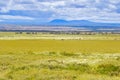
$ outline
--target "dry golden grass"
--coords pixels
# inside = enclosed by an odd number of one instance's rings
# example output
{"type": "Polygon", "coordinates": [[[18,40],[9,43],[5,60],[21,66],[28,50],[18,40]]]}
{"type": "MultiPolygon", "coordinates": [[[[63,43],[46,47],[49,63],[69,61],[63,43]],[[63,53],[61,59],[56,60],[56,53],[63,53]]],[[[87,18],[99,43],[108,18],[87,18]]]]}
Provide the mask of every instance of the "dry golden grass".
{"type": "Polygon", "coordinates": [[[71,52],[76,53],[74,52],[85,53],[119,53],[120,51],[120,41],[116,40],[0,40],[0,51],[1,53],[8,52],[26,52],[30,51],[37,52],[44,52],[49,51],[47,52],[51,51],[52,53],[52,51],[57,52],[71,52]]]}
{"type": "MultiPolygon", "coordinates": [[[[48,40],[49,34],[45,35],[42,36],[46,37],[47,37],[47,39],[43,38],[44,39],[34,39],[35,36],[32,35],[32,40],[30,35],[23,34],[25,35],[13,35],[13,33],[1,33],[0,37],[4,39],[0,41],[0,80],[120,80],[120,40],[119,40],[115,40],[116,36],[110,35],[109,34],[110,38],[105,38],[107,37],[95,35],[97,36],[92,36],[90,37],[95,39],[91,40],[90,41],[88,37],[87,40],[78,40],[70,39],[66,38],[69,40],[61,39],[53,39],[55,38],[64,36],[71,36],[75,37],[72,35],[58,35],[60,36],[51,35],[49,36],[53,36],[49,39],[48,40]],[[23,38],[20,40],[19,36],[21,37],[25,36],[24,38],[29,37],[30,37],[29,39],[23,39],[23,38]],[[101,40],[104,37],[105,39],[101,40]],[[4,38],[3,36],[2,34],[4,34],[4,38]],[[15,37],[14,38],[14,39],[11,38],[15,37]],[[17,38],[18,40],[15,39],[17,38]]],[[[120,37],[118,36],[117,35],[117,39],[120,37]]],[[[37,37],[41,35],[40,33],[37,37]]],[[[82,37],[86,37],[88,36],[84,36],[82,37]]],[[[75,35],[78,36],[80,35],[75,35]]]]}

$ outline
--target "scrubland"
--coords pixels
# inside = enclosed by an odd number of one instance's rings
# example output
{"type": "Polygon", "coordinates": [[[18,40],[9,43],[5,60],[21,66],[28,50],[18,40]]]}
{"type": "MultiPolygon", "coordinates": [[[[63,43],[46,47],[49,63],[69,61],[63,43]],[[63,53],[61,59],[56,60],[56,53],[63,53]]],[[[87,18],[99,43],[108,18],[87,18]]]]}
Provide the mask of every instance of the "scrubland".
{"type": "Polygon", "coordinates": [[[120,36],[118,35],[90,35],[64,35],[42,34],[44,35],[40,34],[35,35],[31,34],[31,36],[26,34],[3,33],[0,34],[0,80],[120,80],[120,39],[119,41],[120,36]],[[40,38],[40,36],[49,37],[51,37],[51,39],[40,38]],[[68,40],[67,36],[74,37],[69,39],[68,40]],[[74,39],[76,36],[81,38],[77,39],[74,39]],[[27,39],[26,40],[26,36],[31,38],[27,39]],[[35,39],[35,36],[39,37],[37,38],[39,39],[35,39]],[[91,37],[91,39],[89,38],[87,37],[91,37]],[[64,37],[67,39],[62,38],[64,37]]]}

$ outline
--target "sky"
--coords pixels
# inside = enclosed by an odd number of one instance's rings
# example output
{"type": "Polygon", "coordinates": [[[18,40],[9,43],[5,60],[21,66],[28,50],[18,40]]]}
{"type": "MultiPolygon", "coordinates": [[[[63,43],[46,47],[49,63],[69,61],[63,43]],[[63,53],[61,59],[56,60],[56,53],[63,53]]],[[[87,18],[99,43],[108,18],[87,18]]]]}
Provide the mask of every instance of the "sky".
{"type": "Polygon", "coordinates": [[[116,23],[120,23],[120,0],[0,0],[0,22],[5,21],[15,20],[19,21],[33,21],[48,22],[55,19],[73,20],[86,20],[98,22],[103,22],[116,23]]]}

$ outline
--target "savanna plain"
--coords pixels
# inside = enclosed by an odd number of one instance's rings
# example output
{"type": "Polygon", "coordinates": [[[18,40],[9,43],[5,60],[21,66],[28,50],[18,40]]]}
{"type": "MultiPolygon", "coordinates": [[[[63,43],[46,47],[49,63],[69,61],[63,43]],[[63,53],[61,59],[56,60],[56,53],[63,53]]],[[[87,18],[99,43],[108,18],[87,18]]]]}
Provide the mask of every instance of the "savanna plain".
{"type": "Polygon", "coordinates": [[[42,32],[34,33],[29,33],[29,34],[25,32],[21,33],[9,32],[0,32],[0,80],[120,80],[120,34],[104,34],[84,35],[76,34],[78,35],[70,34],[60,34],[40,33],[42,32]]]}

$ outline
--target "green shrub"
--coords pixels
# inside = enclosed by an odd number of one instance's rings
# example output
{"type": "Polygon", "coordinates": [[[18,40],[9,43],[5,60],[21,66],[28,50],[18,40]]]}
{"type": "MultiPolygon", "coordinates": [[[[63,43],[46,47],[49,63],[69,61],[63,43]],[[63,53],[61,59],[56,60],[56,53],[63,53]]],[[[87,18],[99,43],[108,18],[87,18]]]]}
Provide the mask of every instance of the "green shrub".
{"type": "Polygon", "coordinates": [[[57,53],[55,52],[49,52],[49,55],[55,55],[57,53]]]}
{"type": "Polygon", "coordinates": [[[113,75],[117,75],[115,76],[119,75],[120,71],[120,66],[116,66],[111,64],[102,64],[97,67],[97,72],[101,74],[113,75]]]}
{"type": "Polygon", "coordinates": [[[120,56],[115,59],[119,61],[120,60],[120,56]]]}
{"type": "Polygon", "coordinates": [[[73,53],[61,52],[60,54],[63,56],[69,56],[67,57],[75,56],[79,56],[77,54],[73,53]]]}
{"type": "Polygon", "coordinates": [[[56,69],[62,69],[60,70],[64,69],[64,67],[58,64],[57,65],[53,64],[43,64],[39,66],[43,67],[41,68],[46,68],[51,70],[56,69]]]}
{"type": "Polygon", "coordinates": [[[73,63],[67,65],[67,69],[72,70],[76,70],[82,72],[89,72],[90,70],[90,66],[87,64],[76,64],[74,63],[72,64],[73,63]]]}

